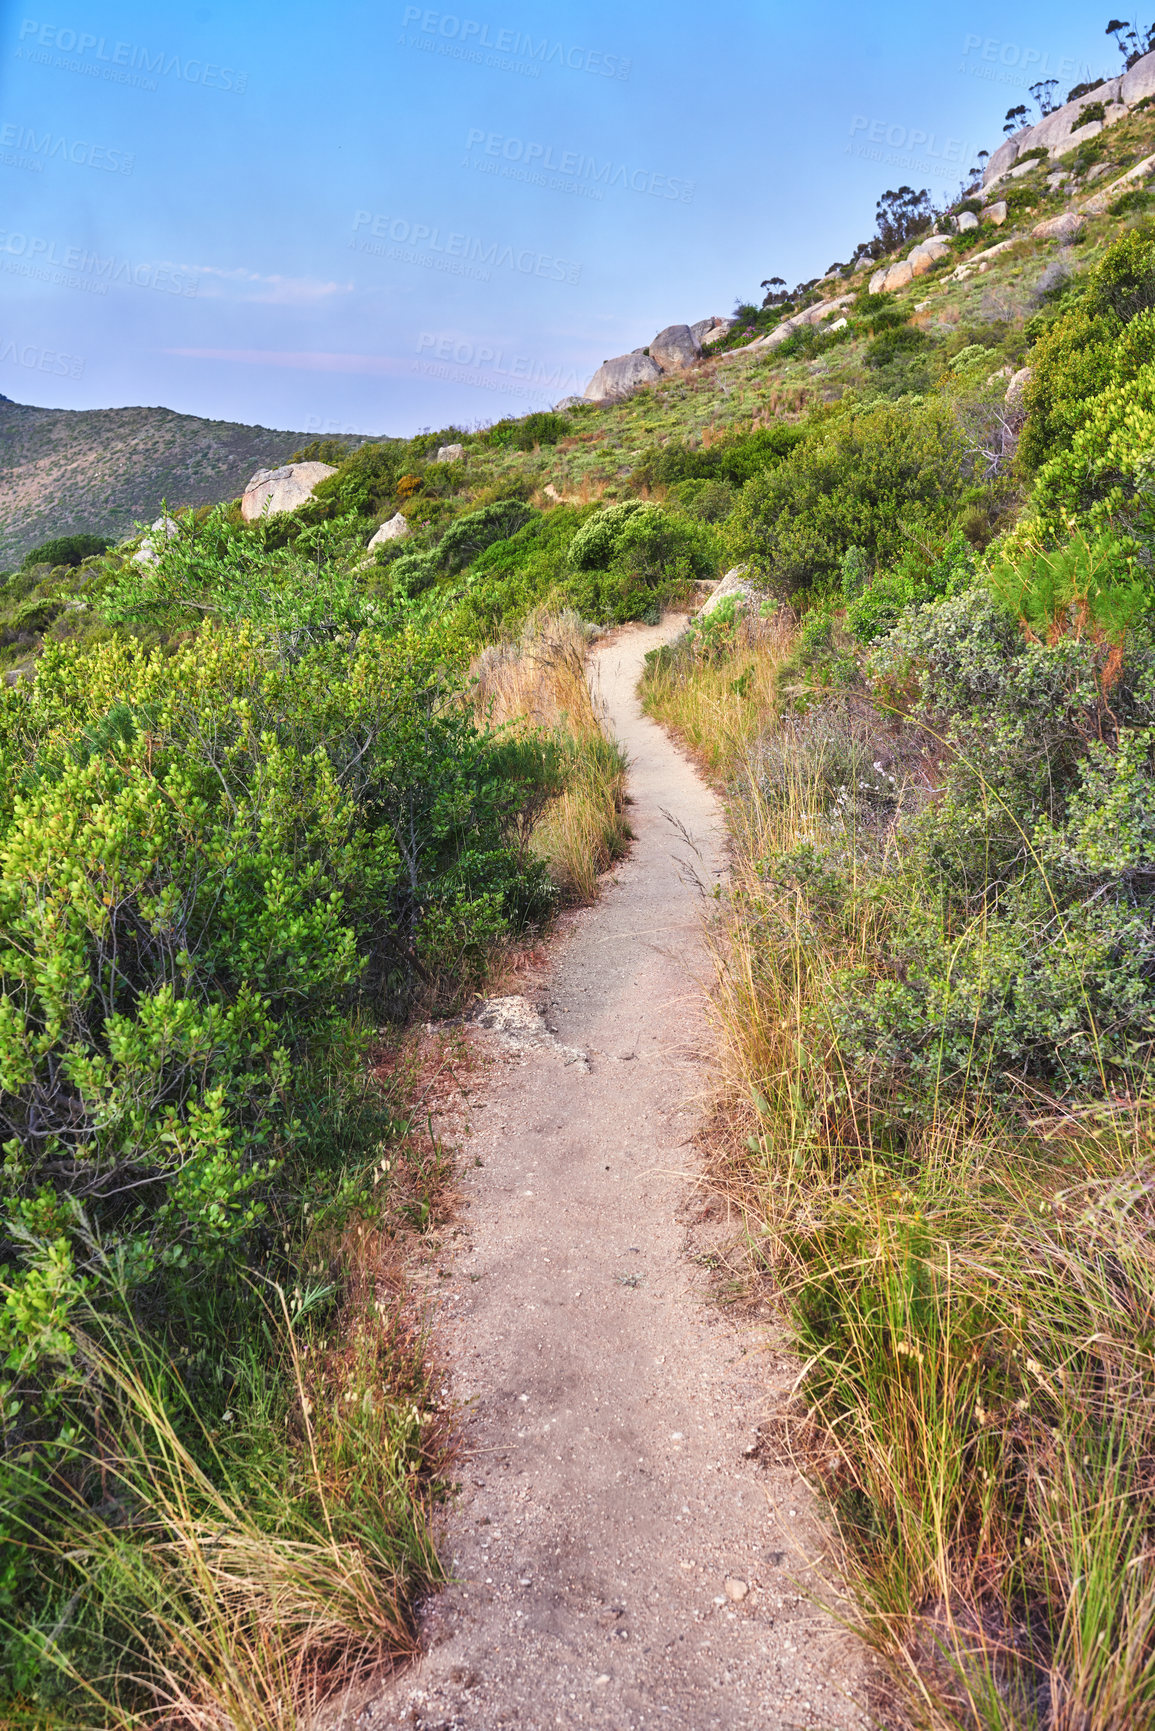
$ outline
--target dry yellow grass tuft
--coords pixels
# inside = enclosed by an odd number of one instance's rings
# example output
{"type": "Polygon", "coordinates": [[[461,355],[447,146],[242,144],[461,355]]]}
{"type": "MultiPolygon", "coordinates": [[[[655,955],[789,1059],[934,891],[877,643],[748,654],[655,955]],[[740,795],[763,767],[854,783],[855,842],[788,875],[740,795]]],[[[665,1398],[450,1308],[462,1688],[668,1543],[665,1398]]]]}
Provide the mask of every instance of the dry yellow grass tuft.
{"type": "Polygon", "coordinates": [[[538,730],[555,740],[563,756],[563,792],[548,804],[532,832],[531,847],[544,859],[564,899],[585,903],[596,897],[598,877],[624,852],[630,836],[624,813],[627,764],[619,746],[607,736],[601,712],[587,675],[588,629],[575,613],[532,615],[518,640],[484,649],[473,666],[475,707],[495,727],[538,730]]]}

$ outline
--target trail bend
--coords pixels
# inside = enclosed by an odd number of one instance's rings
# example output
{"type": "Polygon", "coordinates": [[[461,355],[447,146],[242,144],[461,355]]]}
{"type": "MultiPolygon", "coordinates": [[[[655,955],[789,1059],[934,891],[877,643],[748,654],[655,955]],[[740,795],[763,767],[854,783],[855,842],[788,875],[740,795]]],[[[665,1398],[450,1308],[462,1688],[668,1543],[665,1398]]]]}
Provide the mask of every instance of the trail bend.
{"type": "Polygon", "coordinates": [[[456,1581],[424,1609],[422,1657],[361,1712],[359,1724],[462,1731],[583,1726],[635,1731],[662,1725],[684,1731],[832,1731],[869,1722],[855,1705],[864,1663],[852,1640],[805,1595],[826,1541],[805,1488],[788,1464],[750,1458],[756,1428],[797,1375],[766,1324],[733,1322],[708,1298],[706,1273],[687,1256],[687,1223],[701,1200],[692,1136],[711,1078],[702,900],[725,873],[723,810],[690,761],[642,711],[635,692],[646,652],[676,635],[683,619],[623,631],[593,657],[609,724],[629,754],[633,848],[598,902],[566,923],[545,984],[545,1017],[559,1044],[499,1051],[472,1103],[462,1233],[436,1297],[437,1344],[463,1411],[462,1493],[447,1516],[441,1549],[456,1581]],[[588,1052],[588,1070],[558,1047],[588,1052]]]}

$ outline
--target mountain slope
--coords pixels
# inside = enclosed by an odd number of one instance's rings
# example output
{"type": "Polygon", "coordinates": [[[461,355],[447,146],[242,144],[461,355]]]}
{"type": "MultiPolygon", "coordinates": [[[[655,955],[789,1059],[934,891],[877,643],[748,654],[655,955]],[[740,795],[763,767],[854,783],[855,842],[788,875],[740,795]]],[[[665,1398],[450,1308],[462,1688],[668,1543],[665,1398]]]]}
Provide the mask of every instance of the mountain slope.
{"type": "Polygon", "coordinates": [[[0,398],[0,568],[12,566],[32,547],[53,536],[84,530],[117,539],[131,532],[134,521],[154,519],[163,499],[171,505],[208,504],[237,495],[255,469],[278,464],[316,435],[206,419],[157,407],[73,411],[33,407],[0,398]]]}

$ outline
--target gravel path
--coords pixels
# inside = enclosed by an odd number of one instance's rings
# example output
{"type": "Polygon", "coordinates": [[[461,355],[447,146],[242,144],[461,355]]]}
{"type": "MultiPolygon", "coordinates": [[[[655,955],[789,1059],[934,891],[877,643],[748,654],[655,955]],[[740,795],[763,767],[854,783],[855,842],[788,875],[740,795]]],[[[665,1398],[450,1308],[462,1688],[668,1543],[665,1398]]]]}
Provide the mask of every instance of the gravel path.
{"type": "Polygon", "coordinates": [[[496,1052],[473,1108],[464,1190],[466,1227],[439,1293],[438,1338],[464,1408],[463,1493],[448,1516],[442,1548],[458,1582],[429,1604],[423,1619],[424,1657],[360,1715],[360,1724],[490,1731],[490,1727],[667,1727],[690,1731],[859,1726],[863,1661],[856,1646],[805,1594],[822,1579],[824,1535],[790,1463],[753,1458],[756,1428],[782,1399],[797,1372],[765,1324],[733,1323],[708,1299],[705,1272],[687,1256],[687,1222],[701,1211],[691,1136],[709,1082],[701,889],[722,877],[722,809],[689,762],[641,712],[634,692],[646,651],[676,634],[677,618],[661,626],[626,630],[598,654],[597,669],[611,724],[630,755],[634,849],[599,902],[568,925],[547,980],[544,1024],[515,999],[490,1018],[511,1031],[478,1036],[496,1052]]]}

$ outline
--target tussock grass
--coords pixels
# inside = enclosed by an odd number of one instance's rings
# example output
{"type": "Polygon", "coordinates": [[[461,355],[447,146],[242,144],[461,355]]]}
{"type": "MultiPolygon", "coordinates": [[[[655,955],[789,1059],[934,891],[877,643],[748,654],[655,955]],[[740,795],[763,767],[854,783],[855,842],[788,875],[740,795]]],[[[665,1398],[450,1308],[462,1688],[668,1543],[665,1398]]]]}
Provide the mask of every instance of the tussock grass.
{"type": "MultiPolygon", "coordinates": [[[[733,894],[716,950],[715,1012],[723,1059],[717,1169],[748,1221],[751,1269],[788,1320],[804,1367],[794,1433],[837,1526],[863,1633],[887,1662],[895,1693],[884,1720],[939,1731],[1116,1731],[1155,1723],[1155,1108],[1145,1095],[1064,1107],[1039,1094],[989,1101],[978,1082],[961,1103],[931,1098],[898,1129],[893,1101],[872,1100],[868,1078],[849,1075],[830,1008],[852,967],[877,965],[903,884],[902,828],[866,801],[831,799],[831,784],[854,787],[854,768],[877,754],[864,711],[777,719],[771,699],[787,640],[750,641],[747,633],[710,657],[676,651],[646,677],[646,704],[693,743],[710,742],[713,764],[728,785],[735,846],[733,894]],[[822,887],[773,870],[776,855],[831,845],[861,878],[841,920],[814,917],[822,887]]],[[[913,767],[900,771],[894,805],[922,797],[913,767]]]]}
{"type": "Polygon", "coordinates": [[[589,681],[587,665],[589,630],[573,611],[557,614],[539,613],[531,616],[518,640],[487,647],[473,664],[474,698],[478,713],[517,732],[538,729],[558,741],[562,756],[563,791],[545,807],[533,830],[530,845],[546,863],[565,900],[583,904],[596,898],[598,876],[623,854],[631,835],[624,813],[627,763],[620,746],[606,733],[603,710],[589,681]]]}
{"type": "Polygon", "coordinates": [[[433,1386],[435,1371],[406,1282],[408,1225],[422,1229],[444,1177],[418,1135],[396,1135],[385,1159],[346,1174],[341,1195],[299,1223],[298,1284],[287,1290],[253,1275],[245,1331],[224,1327],[216,1349],[228,1402],[213,1396],[187,1347],[169,1353],[130,1321],[94,1313],[77,1330],[76,1372],[88,1391],[89,1422],[61,1450],[50,1474],[34,1453],[8,1465],[6,1544],[31,1557],[40,1586],[34,1617],[3,1615],[10,1655],[25,1652],[26,1707],[6,1724],[190,1731],[302,1731],[358,1687],[414,1651],[413,1600],[442,1579],[431,1535],[433,1512],[448,1490],[448,1419],[433,1386]]]}
{"type": "Polygon", "coordinates": [[[696,641],[688,637],[651,656],[642,690],[643,707],[653,718],[677,731],[711,774],[726,773],[765,728],[767,717],[777,712],[776,669],[792,629],[786,615],[776,615],[768,619],[744,611],[721,620],[696,641]]]}

